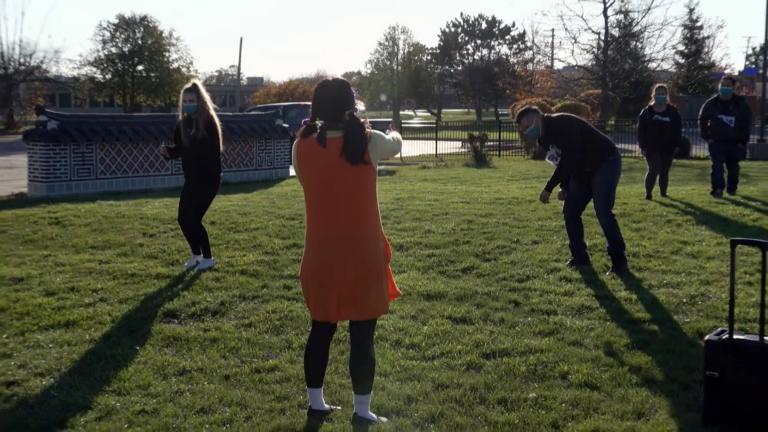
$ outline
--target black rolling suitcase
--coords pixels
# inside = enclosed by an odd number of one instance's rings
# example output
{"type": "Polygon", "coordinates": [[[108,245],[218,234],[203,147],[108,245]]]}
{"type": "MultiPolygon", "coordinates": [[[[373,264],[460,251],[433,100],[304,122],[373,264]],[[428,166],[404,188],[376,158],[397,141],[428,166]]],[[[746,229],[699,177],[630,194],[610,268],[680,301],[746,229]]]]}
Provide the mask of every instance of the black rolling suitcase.
{"type": "Polygon", "coordinates": [[[768,431],[768,343],[765,339],[766,273],[766,252],[768,248],[768,241],[756,239],[732,238],[730,242],[730,278],[728,316],[728,329],[719,328],[704,338],[704,376],[702,420],[705,426],[722,426],[733,427],[745,430],[768,431]],[[736,250],[738,246],[756,247],[762,251],[759,323],[759,335],[734,332],[735,286],[735,268],[736,250]]]}

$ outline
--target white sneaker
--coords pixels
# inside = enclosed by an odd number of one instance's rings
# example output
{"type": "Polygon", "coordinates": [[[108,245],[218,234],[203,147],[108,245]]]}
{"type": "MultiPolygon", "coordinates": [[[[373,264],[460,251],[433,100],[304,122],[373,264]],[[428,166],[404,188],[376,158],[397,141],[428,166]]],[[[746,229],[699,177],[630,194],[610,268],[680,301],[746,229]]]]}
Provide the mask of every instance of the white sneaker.
{"type": "Polygon", "coordinates": [[[198,271],[202,271],[210,269],[214,267],[216,262],[214,258],[202,258],[199,263],[198,263],[196,268],[198,271]]]}
{"type": "Polygon", "coordinates": [[[184,268],[185,270],[189,270],[194,268],[197,267],[203,258],[202,255],[192,255],[184,264],[184,268]]]}

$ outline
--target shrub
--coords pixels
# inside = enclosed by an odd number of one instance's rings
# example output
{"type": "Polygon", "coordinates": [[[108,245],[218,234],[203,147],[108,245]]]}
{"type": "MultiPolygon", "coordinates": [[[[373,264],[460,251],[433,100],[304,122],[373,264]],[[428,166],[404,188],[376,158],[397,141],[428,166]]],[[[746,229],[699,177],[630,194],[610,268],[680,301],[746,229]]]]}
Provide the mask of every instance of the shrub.
{"type": "MultiPolygon", "coordinates": [[[[588,90],[580,94],[578,98],[580,102],[586,103],[590,107],[591,111],[596,117],[600,115],[600,99],[602,92],[596,89],[594,90],[588,90]]],[[[609,92],[608,99],[609,100],[607,118],[614,116],[619,104],[619,98],[614,94],[609,92]]]]}
{"type": "Polygon", "coordinates": [[[592,111],[590,108],[590,106],[584,103],[576,101],[565,101],[558,104],[553,108],[553,112],[558,113],[568,113],[576,115],[585,119],[589,119],[592,115],[592,111]]]}
{"type": "Polygon", "coordinates": [[[488,135],[482,132],[479,136],[469,132],[467,141],[469,145],[472,162],[475,167],[488,167],[492,166],[491,157],[486,150],[485,145],[488,140],[488,135]]]}
{"type": "Polygon", "coordinates": [[[538,107],[542,112],[547,113],[552,113],[552,102],[546,98],[534,97],[522,99],[510,105],[509,110],[509,114],[510,118],[514,120],[514,118],[519,110],[526,106],[530,105],[538,107]]]}

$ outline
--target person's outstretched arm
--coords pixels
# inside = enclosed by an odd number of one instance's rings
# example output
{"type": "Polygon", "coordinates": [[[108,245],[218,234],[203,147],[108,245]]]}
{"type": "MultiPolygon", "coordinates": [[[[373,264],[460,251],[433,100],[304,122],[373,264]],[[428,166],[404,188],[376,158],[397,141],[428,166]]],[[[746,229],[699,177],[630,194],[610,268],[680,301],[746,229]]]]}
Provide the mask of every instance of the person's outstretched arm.
{"type": "Polygon", "coordinates": [[[378,162],[391,158],[398,154],[402,149],[402,145],[403,141],[401,136],[398,132],[392,131],[388,135],[376,130],[370,130],[370,139],[368,145],[368,150],[371,161],[374,164],[378,164],[378,162]]]}

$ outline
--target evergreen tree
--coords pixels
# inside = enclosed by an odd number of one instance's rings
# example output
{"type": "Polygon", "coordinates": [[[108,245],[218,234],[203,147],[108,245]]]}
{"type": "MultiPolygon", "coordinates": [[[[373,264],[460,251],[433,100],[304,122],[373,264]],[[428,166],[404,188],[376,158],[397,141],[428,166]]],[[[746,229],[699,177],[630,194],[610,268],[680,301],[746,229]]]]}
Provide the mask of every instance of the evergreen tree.
{"type": "Polygon", "coordinates": [[[698,1],[689,0],[686,6],[686,16],[682,28],[680,46],[675,52],[674,67],[673,90],[679,94],[698,95],[708,95],[714,93],[717,89],[715,76],[717,69],[717,65],[713,57],[711,40],[713,36],[705,30],[706,25],[698,11],[698,1]]]}

